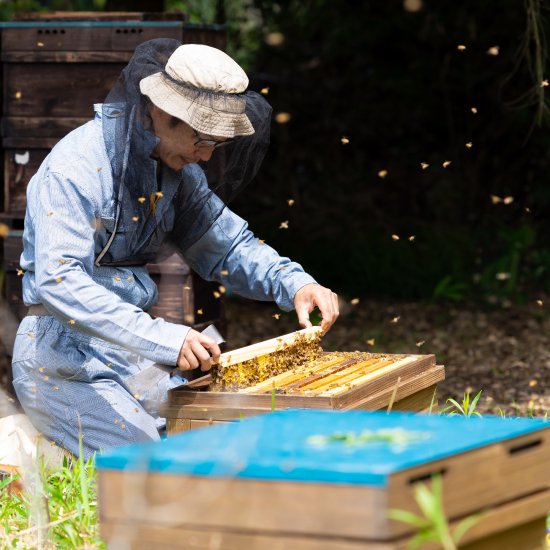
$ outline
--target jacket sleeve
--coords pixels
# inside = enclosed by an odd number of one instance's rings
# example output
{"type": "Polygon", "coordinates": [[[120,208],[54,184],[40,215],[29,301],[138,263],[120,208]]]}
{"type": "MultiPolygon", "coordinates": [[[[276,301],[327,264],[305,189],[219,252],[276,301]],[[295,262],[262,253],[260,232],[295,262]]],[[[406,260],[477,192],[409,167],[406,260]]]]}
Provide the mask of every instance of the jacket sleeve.
{"type": "Polygon", "coordinates": [[[294,308],[294,297],[297,291],[305,285],[316,282],[299,264],[279,255],[275,250],[255,237],[245,221],[226,207],[216,221],[201,239],[184,252],[185,258],[191,267],[204,279],[219,282],[232,291],[242,296],[258,300],[275,301],[282,310],[289,311],[294,308]]]}
{"type": "Polygon", "coordinates": [[[56,173],[49,172],[37,185],[33,220],[35,231],[35,282],[38,295],[45,308],[62,323],[68,324],[77,330],[123,347],[154,361],[169,365],[176,365],[178,354],[189,328],[153,318],[138,307],[126,302],[92,278],[94,267],[94,238],[99,209],[92,192],[69,177],[56,173]]]}

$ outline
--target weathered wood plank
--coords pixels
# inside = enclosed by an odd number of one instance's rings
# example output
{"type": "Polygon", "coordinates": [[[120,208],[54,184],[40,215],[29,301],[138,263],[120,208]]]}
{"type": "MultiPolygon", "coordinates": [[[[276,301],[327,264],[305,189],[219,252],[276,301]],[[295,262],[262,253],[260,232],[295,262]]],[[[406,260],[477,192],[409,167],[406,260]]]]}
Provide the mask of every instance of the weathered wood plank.
{"type": "Polygon", "coordinates": [[[133,53],[132,51],[44,51],[40,50],[36,51],[11,51],[1,51],[0,60],[6,63],[62,63],[66,64],[79,63],[120,63],[124,64],[129,61],[133,53]]]}
{"type": "Polygon", "coordinates": [[[102,102],[115,83],[125,64],[105,63],[45,64],[38,63],[12,64],[4,64],[4,83],[3,112],[7,117],[65,117],[70,119],[79,118],[93,119],[93,104],[102,102]]]}
{"type": "MultiPolygon", "coordinates": [[[[383,489],[357,485],[277,482],[245,479],[171,475],[156,473],[101,471],[99,481],[101,521],[111,523],[144,523],[177,530],[188,528],[216,529],[221,531],[260,532],[273,537],[290,535],[316,538],[335,537],[362,539],[364,543],[370,541],[400,541],[413,534],[411,526],[387,519],[387,510],[395,507],[396,498],[386,499],[386,493],[383,489]]],[[[506,501],[481,501],[476,498],[481,494],[466,467],[460,477],[471,495],[468,510],[458,513],[451,501],[456,497],[451,488],[444,488],[450,496],[445,504],[446,514],[456,523],[465,515],[485,510],[472,532],[464,539],[465,543],[483,539],[498,532],[534,521],[539,528],[545,524],[537,520],[545,517],[550,505],[550,490],[547,488],[506,501]]],[[[418,512],[413,497],[413,486],[409,485],[402,492],[399,508],[418,512]]],[[[476,455],[480,461],[487,457],[473,450],[469,455],[476,455]]]]}
{"type": "Polygon", "coordinates": [[[355,381],[349,390],[331,398],[334,403],[334,408],[343,410],[362,400],[365,396],[384,390],[392,391],[399,377],[403,383],[407,378],[414,378],[420,375],[435,365],[435,358],[432,354],[423,356],[411,356],[416,358],[411,362],[403,360],[399,361],[394,365],[388,365],[355,381]]]}
{"type": "Polygon", "coordinates": [[[306,535],[324,535],[373,538],[385,530],[385,493],[380,489],[346,485],[323,485],[315,483],[295,483],[227,478],[190,477],[152,473],[102,471],[99,480],[101,522],[134,521],[174,528],[185,526],[220,527],[242,530],[262,531],[273,534],[283,532],[306,535]]]}
{"type": "Polygon", "coordinates": [[[19,12],[14,14],[13,21],[36,22],[70,22],[83,21],[88,22],[92,21],[97,22],[108,21],[106,22],[121,21],[127,22],[130,21],[180,21],[184,22],[186,18],[185,14],[178,12],[143,12],[137,11],[133,12],[111,11],[106,12],[90,11],[50,11],[46,12],[19,12]]]}
{"type": "Polygon", "coordinates": [[[59,141],[59,137],[42,137],[38,138],[34,137],[20,137],[19,135],[3,136],[2,139],[2,147],[8,149],[19,149],[23,150],[32,149],[51,149],[59,141]]]}
{"type": "MultiPolygon", "coordinates": [[[[437,365],[427,369],[418,375],[409,377],[404,377],[400,382],[397,389],[393,410],[403,410],[418,411],[422,410],[424,403],[424,397],[420,398],[422,406],[422,408],[413,407],[407,408],[405,404],[399,405],[408,397],[414,397],[417,393],[429,388],[431,392],[430,401],[427,405],[429,408],[437,383],[443,381],[445,377],[445,370],[443,365],[437,365]]],[[[362,399],[356,401],[341,410],[361,409],[368,410],[376,410],[387,407],[389,400],[394,388],[390,387],[386,387],[379,392],[368,394],[362,399]]]]}
{"type": "MultiPolygon", "coordinates": [[[[174,548],[205,550],[215,548],[220,550],[302,550],[404,550],[409,547],[407,538],[388,542],[370,541],[328,537],[303,537],[293,536],[283,532],[272,536],[258,532],[242,532],[237,530],[203,529],[193,526],[174,529],[162,526],[137,524],[128,522],[112,523],[101,521],[101,533],[104,540],[114,543],[119,541],[132,550],[152,550],[174,548]]],[[[545,519],[544,515],[526,523],[518,524],[519,517],[510,513],[515,508],[506,506],[491,511],[463,537],[464,544],[459,547],[465,550],[532,550],[542,548],[540,541],[544,537],[545,519]],[[478,529],[486,531],[491,523],[490,533],[482,538],[477,537],[478,529]],[[499,533],[498,528],[504,528],[499,533]]],[[[433,544],[427,544],[421,547],[425,550],[434,550],[438,547],[433,544]]],[[[459,522],[451,522],[451,529],[455,528],[459,522]]],[[[533,500],[526,504],[533,507],[533,500]]]]}
{"type": "Polygon", "coordinates": [[[171,433],[176,432],[182,432],[186,431],[190,429],[190,419],[174,418],[166,418],[166,426],[167,432],[171,433]]]}
{"type": "MultiPolygon", "coordinates": [[[[232,392],[192,391],[184,389],[177,388],[176,391],[172,391],[170,395],[172,406],[193,405],[199,407],[208,407],[213,406],[237,409],[252,408],[267,410],[271,409],[271,395],[267,394],[243,394],[232,392]]],[[[310,398],[299,395],[276,395],[275,399],[277,408],[293,408],[312,407],[329,409],[334,407],[330,398],[322,397],[310,398]]]]}
{"type": "Polygon", "coordinates": [[[24,216],[26,207],[26,189],[29,182],[38,169],[40,165],[49,152],[47,149],[25,149],[23,150],[4,150],[4,211],[8,214],[18,216],[24,216]],[[16,159],[25,160],[25,164],[16,163],[16,159]]]}
{"type": "Polygon", "coordinates": [[[167,550],[171,549],[196,550],[258,550],[405,550],[405,546],[396,546],[392,544],[369,542],[365,545],[365,541],[328,537],[305,537],[295,536],[284,533],[273,535],[257,532],[244,532],[237,530],[202,529],[198,527],[193,527],[170,528],[162,526],[119,522],[113,523],[102,521],[100,525],[102,538],[111,544],[112,548],[123,547],[132,550],[167,550]]]}
{"type": "MultiPolygon", "coordinates": [[[[433,403],[433,410],[437,410],[437,400],[433,400],[436,389],[436,384],[444,379],[444,366],[435,366],[424,373],[409,380],[405,379],[399,386],[392,410],[422,412],[427,412],[433,403]]],[[[170,419],[180,418],[202,420],[225,421],[230,420],[237,421],[243,418],[268,412],[271,407],[259,408],[243,407],[229,408],[222,404],[209,406],[193,405],[175,406],[171,398],[169,403],[162,408],[162,415],[170,419]]],[[[358,409],[369,410],[378,410],[387,407],[394,389],[386,388],[380,392],[372,394],[356,404],[356,406],[350,406],[346,410],[358,409]]],[[[280,411],[280,402],[275,398],[275,409],[280,411]]],[[[175,433],[178,431],[168,429],[168,433],[175,433]]],[[[178,393],[178,389],[172,390],[172,394],[178,393]]]]}
{"type": "Polygon", "coordinates": [[[122,51],[133,52],[140,43],[160,36],[182,40],[183,25],[140,25],[138,21],[133,25],[93,26],[70,26],[61,22],[55,26],[51,25],[45,26],[40,22],[36,22],[36,27],[26,28],[2,28],[2,51],[122,51]]]}
{"type": "Polygon", "coordinates": [[[39,147],[44,148],[52,148],[45,143],[46,139],[58,138],[52,143],[54,144],[61,138],[71,131],[92,119],[94,115],[93,110],[93,104],[90,103],[88,110],[90,116],[65,116],[61,117],[39,116],[7,116],[2,118],[2,135],[5,136],[4,141],[4,148],[9,146],[6,142],[6,138],[14,138],[18,139],[16,149],[29,148],[33,148],[33,141],[40,140],[39,147]]]}
{"type": "MultiPolygon", "coordinates": [[[[333,397],[322,395],[311,395],[295,393],[289,394],[277,394],[275,398],[276,408],[330,408],[342,410],[350,408],[355,408],[355,404],[364,402],[368,396],[385,391],[392,391],[398,377],[402,377],[402,385],[409,379],[414,379],[415,383],[421,382],[420,376],[434,366],[435,359],[433,355],[424,356],[409,356],[409,360],[405,362],[401,360],[395,363],[395,368],[383,367],[389,369],[379,375],[364,379],[362,385],[349,389],[341,395],[333,397]]],[[[177,408],[189,405],[208,408],[213,406],[234,409],[245,409],[252,408],[268,410],[272,407],[272,398],[270,393],[255,394],[234,392],[194,391],[183,388],[170,392],[170,413],[166,410],[166,414],[173,414],[173,407],[177,408]]],[[[444,370],[439,370],[439,375],[443,374],[444,370]]],[[[416,388],[421,389],[426,386],[416,388]]]]}
{"type": "Polygon", "coordinates": [[[201,44],[206,44],[225,51],[227,46],[227,35],[226,33],[214,28],[210,28],[202,26],[184,26],[183,30],[182,43],[201,44]]]}

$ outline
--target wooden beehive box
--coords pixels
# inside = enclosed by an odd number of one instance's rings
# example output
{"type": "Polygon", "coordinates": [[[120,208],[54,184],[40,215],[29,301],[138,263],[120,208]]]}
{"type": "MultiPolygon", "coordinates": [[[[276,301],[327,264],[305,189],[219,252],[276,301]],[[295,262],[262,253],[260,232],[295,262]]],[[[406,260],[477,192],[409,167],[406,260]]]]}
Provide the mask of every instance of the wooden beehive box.
{"type": "Polygon", "coordinates": [[[35,21],[26,20],[0,24],[1,34],[2,90],[2,142],[4,166],[4,213],[15,218],[23,218],[25,210],[25,193],[28,182],[55,143],[70,131],[93,118],[93,104],[103,101],[138,44],[146,40],[157,37],[182,39],[183,21],[138,21],[134,13],[131,21],[122,21],[118,15],[113,22],[106,17],[99,21],[74,20],[67,14],[50,17],[47,21],[40,17],[35,21]]]}
{"type": "Polygon", "coordinates": [[[48,14],[47,18],[33,14],[38,20],[27,20],[0,24],[1,35],[2,87],[2,143],[4,158],[4,212],[17,218],[24,215],[26,185],[53,145],[70,131],[93,118],[93,104],[102,102],[139,44],[153,38],[173,38],[185,43],[204,43],[225,49],[225,33],[219,28],[186,24],[181,14],[178,20],[169,20],[168,14],[119,13],[111,14],[88,14],[89,19],[78,13],[48,14]]]}
{"type": "Polygon", "coordinates": [[[388,519],[388,509],[400,509],[420,513],[414,499],[414,487],[438,474],[442,477],[445,513],[453,524],[469,514],[482,513],[478,522],[463,538],[464,548],[507,549],[533,549],[543,539],[546,514],[550,507],[550,423],[534,419],[472,418],[355,411],[349,412],[291,410],[265,414],[238,422],[180,434],[162,442],[121,447],[98,457],[100,510],[102,535],[107,541],[124,541],[128,548],[178,548],[259,549],[403,549],[414,530],[410,525],[388,519]]]}
{"type": "Polygon", "coordinates": [[[167,432],[173,433],[223,422],[232,421],[269,411],[296,407],[340,410],[359,409],[384,409],[391,405],[394,410],[424,411],[437,405],[436,396],[436,384],[444,379],[444,367],[436,364],[434,355],[409,355],[325,352],[311,367],[294,369],[247,388],[234,391],[196,391],[185,386],[171,390],[168,403],[161,413],[167,418],[167,432]]]}
{"type": "MultiPolygon", "coordinates": [[[[5,244],[4,263],[6,274],[4,294],[12,312],[20,319],[27,313],[21,295],[21,278],[16,275],[22,246],[21,239],[26,203],[26,190],[28,183],[53,146],[65,135],[94,116],[93,104],[102,102],[139,44],[153,38],[173,38],[185,43],[204,43],[225,49],[225,31],[220,27],[189,25],[182,14],[106,13],[57,12],[57,13],[23,15],[19,21],[0,23],[2,75],[2,110],[1,131],[4,184],[1,219],[12,228],[9,245],[5,244]]],[[[152,315],[164,317],[169,321],[187,324],[199,328],[213,321],[224,330],[223,307],[213,296],[214,286],[201,280],[177,255],[162,264],[149,264],[152,277],[159,286],[159,302],[151,311],[152,315]]]]}
{"type": "Polygon", "coordinates": [[[149,310],[150,314],[156,317],[161,317],[170,322],[177,323],[182,323],[200,331],[214,322],[221,333],[225,332],[225,320],[223,302],[214,296],[213,291],[216,287],[197,276],[181,258],[178,254],[174,254],[162,262],[147,265],[148,270],[158,289],[159,295],[157,303],[149,310]]]}

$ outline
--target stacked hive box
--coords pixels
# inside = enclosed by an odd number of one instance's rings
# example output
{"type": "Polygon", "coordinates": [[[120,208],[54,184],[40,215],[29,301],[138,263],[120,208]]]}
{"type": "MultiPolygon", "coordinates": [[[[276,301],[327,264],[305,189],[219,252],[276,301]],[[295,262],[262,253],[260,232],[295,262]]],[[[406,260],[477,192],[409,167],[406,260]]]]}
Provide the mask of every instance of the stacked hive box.
{"type": "MultiPolygon", "coordinates": [[[[454,530],[466,516],[476,515],[473,525],[462,537],[460,548],[471,550],[530,550],[543,547],[546,515],[550,506],[550,424],[533,419],[472,418],[425,415],[291,410],[264,415],[225,425],[179,434],[163,442],[120,447],[97,457],[102,537],[112,546],[133,549],[186,548],[216,548],[222,550],[322,550],[406,550],[415,530],[411,524],[389,520],[388,511],[394,509],[420,514],[419,503],[435,515],[440,506],[454,530]],[[415,489],[422,483],[432,485],[434,475],[442,482],[442,503],[426,504],[426,499],[415,502],[415,489]]],[[[437,548],[441,545],[422,544],[421,548],[437,548]]]]}
{"type": "Polygon", "coordinates": [[[163,409],[169,434],[217,424],[238,421],[244,417],[256,415],[273,409],[302,408],[332,409],[336,410],[365,409],[371,410],[391,408],[395,410],[426,411],[436,406],[436,384],[444,379],[444,367],[436,364],[434,355],[408,355],[331,352],[304,366],[295,368],[249,387],[233,391],[194,390],[192,384],[171,390],[168,404],[163,409]]]}
{"type": "MultiPolygon", "coordinates": [[[[5,296],[15,314],[21,318],[26,310],[21,299],[21,279],[17,274],[22,245],[21,239],[25,209],[25,193],[28,182],[50,150],[62,136],[93,117],[93,104],[102,102],[138,44],[156,37],[174,38],[186,43],[205,43],[224,49],[224,33],[218,29],[186,25],[181,15],[131,13],[127,14],[58,14],[35,19],[1,24],[2,40],[1,54],[3,75],[2,92],[3,96],[2,139],[4,174],[4,198],[2,219],[11,229],[4,246],[4,263],[6,274],[5,296]]],[[[159,302],[150,314],[164,317],[170,321],[198,326],[215,321],[223,328],[223,316],[220,302],[214,298],[212,288],[194,275],[178,256],[174,255],[163,263],[150,265],[150,271],[159,286],[159,302]]]]}

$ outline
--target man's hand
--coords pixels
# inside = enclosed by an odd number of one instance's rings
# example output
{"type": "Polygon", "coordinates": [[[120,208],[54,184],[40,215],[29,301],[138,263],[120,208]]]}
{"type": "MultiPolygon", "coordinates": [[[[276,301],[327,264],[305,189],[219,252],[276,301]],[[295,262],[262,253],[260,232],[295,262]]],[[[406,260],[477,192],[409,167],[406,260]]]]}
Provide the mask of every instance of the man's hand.
{"type": "Polygon", "coordinates": [[[322,315],[321,327],[324,333],[326,333],[339,316],[338,295],[329,289],[317,284],[310,283],[304,286],[297,292],[294,298],[294,303],[300,326],[305,328],[313,326],[309,319],[309,315],[315,307],[318,307],[322,315]]]}
{"type": "Polygon", "coordinates": [[[194,330],[190,329],[181,348],[177,362],[178,369],[183,370],[189,370],[198,368],[200,364],[202,371],[207,371],[211,369],[213,363],[218,362],[221,352],[219,347],[213,339],[194,330]]]}

